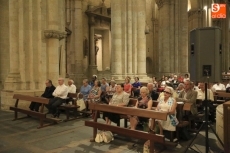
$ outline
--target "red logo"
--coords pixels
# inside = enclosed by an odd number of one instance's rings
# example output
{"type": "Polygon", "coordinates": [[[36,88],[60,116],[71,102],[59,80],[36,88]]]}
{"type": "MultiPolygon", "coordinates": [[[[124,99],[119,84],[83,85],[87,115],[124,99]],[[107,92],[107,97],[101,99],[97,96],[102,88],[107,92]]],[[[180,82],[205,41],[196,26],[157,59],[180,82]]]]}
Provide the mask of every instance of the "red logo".
{"type": "Polygon", "coordinates": [[[211,10],[211,14],[212,18],[226,18],[226,4],[219,4],[216,3],[212,4],[211,10]]]}

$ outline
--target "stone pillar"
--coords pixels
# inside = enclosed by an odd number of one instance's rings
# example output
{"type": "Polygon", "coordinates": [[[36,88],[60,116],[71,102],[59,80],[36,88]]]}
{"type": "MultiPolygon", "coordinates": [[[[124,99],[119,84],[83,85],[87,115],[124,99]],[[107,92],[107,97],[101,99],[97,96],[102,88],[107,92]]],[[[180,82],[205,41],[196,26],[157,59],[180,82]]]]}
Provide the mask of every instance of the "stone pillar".
{"type": "Polygon", "coordinates": [[[128,17],[127,22],[127,73],[128,75],[132,75],[133,74],[132,63],[133,65],[132,59],[133,61],[132,56],[133,45],[132,42],[133,42],[132,39],[133,35],[132,31],[133,21],[132,12],[133,14],[132,9],[132,0],[126,0],[128,1],[127,4],[127,19],[128,17]]]}
{"type": "Polygon", "coordinates": [[[19,45],[18,41],[19,37],[19,32],[18,26],[19,28],[18,7],[18,0],[10,0],[9,3],[9,42],[13,42],[14,43],[9,43],[9,52],[10,66],[9,73],[5,81],[4,88],[6,90],[15,90],[20,89],[20,80],[19,61],[19,45]]]}
{"type": "Polygon", "coordinates": [[[122,55],[122,29],[121,24],[122,26],[121,19],[121,15],[122,17],[121,10],[121,4],[122,6],[121,0],[111,0],[111,11],[112,9],[111,16],[111,23],[112,41],[112,75],[116,77],[116,78],[120,78],[122,74],[122,61],[121,63],[122,55]]]}
{"type": "Polygon", "coordinates": [[[74,26],[75,44],[75,65],[76,63],[75,70],[76,73],[75,78],[76,84],[79,85],[82,83],[83,73],[83,68],[82,70],[83,61],[82,63],[83,57],[83,30],[82,9],[82,0],[75,0],[75,15],[74,26]]]}
{"type": "MultiPolygon", "coordinates": [[[[230,34],[229,31],[229,9],[226,9],[226,17],[225,19],[220,22],[222,22],[220,28],[221,26],[222,32],[221,36],[222,38],[221,37],[222,45],[222,64],[221,62],[222,67],[222,71],[228,72],[227,71],[229,70],[230,62],[229,58],[230,56],[229,51],[230,53],[229,48],[229,37],[230,39],[229,34],[230,34]]],[[[229,3],[227,3],[226,8],[229,8],[229,3]]],[[[219,21],[216,18],[217,22],[219,21]]]]}
{"type": "Polygon", "coordinates": [[[137,19],[137,72],[138,76],[145,75],[146,75],[146,40],[145,31],[146,21],[145,10],[146,4],[145,6],[145,1],[141,1],[137,0],[137,19]]]}
{"type": "Polygon", "coordinates": [[[133,17],[132,24],[132,47],[133,45],[132,50],[132,72],[135,74],[137,74],[137,8],[136,1],[138,0],[132,0],[132,19],[133,17]]]}
{"type": "Polygon", "coordinates": [[[47,1],[47,26],[48,30],[45,30],[44,33],[45,37],[48,38],[47,41],[47,61],[48,59],[47,66],[47,77],[52,80],[55,84],[57,79],[58,80],[60,72],[59,71],[59,60],[60,58],[59,39],[65,38],[66,34],[67,33],[59,31],[59,22],[60,24],[59,17],[59,9],[58,11],[59,5],[59,1],[55,0],[51,0],[47,1]]]}
{"type": "Polygon", "coordinates": [[[177,55],[178,56],[177,61],[176,72],[185,73],[189,72],[188,71],[188,61],[189,57],[188,52],[188,39],[189,35],[188,28],[188,16],[186,12],[187,12],[188,1],[183,1],[177,0],[177,4],[179,5],[177,13],[178,18],[178,22],[175,19],[175,23],[178,23],[177,30],[178,30],[178,34],[175,35],[175,38],[178,38],[178,44],[177,42],[178,49],[177,49],[174,51],[178,53],[174,55],[176,56],[177,55]],[[184,13],[181,13],[182,12],[184,13]]]}
{"type": "Polygon", "coordinates": [[[169,0],[156,0],[156,3],[158,7],[159,11],[159,51],[158,55],[159,67],[159,75],[174,73],[187,73],[188,71],[188,18],[186,13],[187,11],[187,1],[183,1],[177,0],[173,1],[169,0]]]}
{"type": "Polygon", "coordinates": [[[158,4],[159,13],[160,17],[159,15],[159,58],[158,56],[159,64],[159,71],[160,75],[167,73],[170,73],[170,50],[171,52],[170,43],[170,31],[169,27],[171,26],[170,23],[170,17],[174,14],[170,14],[170,0],[156,0],[157,6],[158,4]]]}
{"type": "Polygon", "coordinates": [[[89,66],[89,74],[90,78],[93,74],[97,74],[97,67],[95,63],[96,63],[96,60],[95,56],[96,56],[95,52],[96,54],[95,49],[95,44],[94,29],[94,23],[95,25],[94,17],[91,17],[89,20],[90,32],[89,30],[90,37],[89,39],[90,43],[90,51],[89,66]]]}

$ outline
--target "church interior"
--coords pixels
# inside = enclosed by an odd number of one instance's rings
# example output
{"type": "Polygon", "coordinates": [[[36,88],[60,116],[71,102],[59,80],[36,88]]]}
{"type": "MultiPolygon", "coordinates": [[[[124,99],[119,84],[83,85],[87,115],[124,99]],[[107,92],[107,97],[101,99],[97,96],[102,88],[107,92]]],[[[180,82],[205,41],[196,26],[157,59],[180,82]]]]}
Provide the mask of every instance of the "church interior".
{"type": "MultiPolygon", "coordinates": [[[[129,103],[133,99],[138,100],[133,106],[139,107],[139,102],[144,88],[149,95],[154,91],[158,95],[156,99],[150,96],[151,106],[155,110],[159,109],[161,97],[166,97],[167,93],[171,94],[172,99],[177,103],[174,108],[177,113],[166,116],[167,120],[171,120],[170,115],[179,116],[178,114],[190,116],[186,119],[186,126],[174,128],[173,134],[178,140],[177,129],[190,129],[195,127],[198,132],[200,125],[195,121],[200,120],[208,122],[206,118],[208,112],[214,114],[210,122],[217,134],[209,129],[209,147],[217,153],[230,153],[230,135],[228,131],[230,124],[230,82],[230,22],[229,13],[230,0],[0,0],[0,119],[1,126],[0,130],[0,152],[37,152],[77,152],[125,152],[142,152],[145,142],[127,137],[114,136],[115,140],[109,143],[88,142],[90,138],[95,137],[95,131],[97,123],[89,123],[93,117],[93,122],[97,122],[94,112],[103,112],[102,107],[92,111],[90,115],[65,123],[65,115],[76,111],[64,106],[59,119],[53,119],[57,124],[39,129],[36,128],[38,121],[31,117],[24,120],[12,121],[13,117],[17,118],[16,112],[31,113],[27,116],[39,116],[41,126],[44,118],[48,117],[43,112],[43,107],[47,112],[51,109],[43,106],[51,103],[38,98],[44,94],[44,88],[48,88],[50,83],[56,87],[62,86],[61,81],[69,88],[74,84],[75,88],[73,99],[78,99],[85,85],[89,84],[92,89],[100,87],[100,100],[105,100],[109,104],[113,97],[108,91],[113,83],[122,88],[129,96],[129,103]],[[28,100],[42,103],[38,112],[28,112],[29,105],[28,100]],[[189,105],[189,111],[185,109],[185,103],[192,103],[188,96],[188,91],[196,94],[195,103],[189,105]],[[199,95],[203,101],[212,100],[212,105],[207,108],[205,104],[199,103],[199,95]],[[193,107],[203,113],[194,116],[193,107]],[[224,12],[216,15],[220,9],[224,12]],[[108,84],[108,89],[101,89],[108,84]],[[16,99],[17,95],[25,95],[20,97],[16,99]],[[21,146],[20,141],[26,141],[21,146]],[[32,100],[26,96],[33,96],[32,100]],[[153,86],[151,92],[149,86],[153,86]],[[182,91],[186,94],[181,96],[182,91]],[[177,112],[182,110],[182,114],[177,112]]],[[[149,151],[153,152],[184,152],[195,133],[190,131],[190,137],[188,141],[183,140],[170,145],[163,145],[155,143],[150,138],[149,151]],[[152,146],[157,149],[153,151],[152,146]]],[[[188,152],[193,152],[193,147],[200,152],[205,152],[205,133],[203,128],[194,142],[195,146],[189,147],[188,152]]],[[[110,113],[124,112],[128,116],[135,116],[128,108],[120,109],[110,113]]],[[[96,105],[91,104],[85,99],[86,110],[90,108],[96,109],[96,105]]],[[[126,129],[131,136],[141,134],[136,130],[126,129]]],[[[98,123],[104,123],[104,114],[100,113],[98,123]]],[[[122,118],[120,127],[125,127],[127,118],[122,118]]],[[[178,124],[184,121],[184,117],[178,119],[178,124]]],[[[115,87],[113,93],[120,92],[115,87]]],[[[155,118],[158,125],[163,125],[155,118]]],[[[172,135],[170,130],[166,135],[172,135]]],[[[155,139],[161,139],[154,134],[155,139]]],[[[165,136],[172,142],[171,137],[165,136]]],[[[130,117],[127,122],[132,122],[130,117]]],[[[73,101],[74,105],[79,106],[73,101]]],[[[174,105],[169,108],[173,109],[174,105]]]]}

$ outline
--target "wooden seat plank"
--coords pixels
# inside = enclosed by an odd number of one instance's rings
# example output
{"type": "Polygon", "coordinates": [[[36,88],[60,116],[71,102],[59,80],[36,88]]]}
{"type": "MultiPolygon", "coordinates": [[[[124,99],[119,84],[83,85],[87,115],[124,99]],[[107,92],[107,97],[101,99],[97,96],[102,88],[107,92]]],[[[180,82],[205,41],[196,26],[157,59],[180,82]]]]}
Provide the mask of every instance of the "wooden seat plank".
{"type": "Polygon", "coordinates": [[[163,135],[159,135],[151,134],[146,132],[134,130],[131,130],[115,126],[105,124],[96,122],[89,121],[85,121],[85,126],[94,127],[95,127],[102,130],[108,130],[114,133],[128,136],[140,139],[147,140],[153,140],[154,142],[163,143],[165,142],[164,136],[163,135]]]}
{"type": "Polygon", "coordinates": [[[32,101],[44,104],[48,104],[49,103],[49,99],[41,97],[35,97],[27,95],[14,94],[13,99],[16,99],[28,101],[32,102],[32,101]]]}
{"type": "Polygon", "coordinates": [[[108,112],[120,114],[129,115],[141,116],[142,117],[158,119],[163,120],[167,120],[167,117],[168,113],[166,112],[152,111],[154,110],[139,109],[131,107],[123,107],[108,105],[103,104],[89,103],[89,109],[94,110],[96,110],[104,112],[108,112]]]}

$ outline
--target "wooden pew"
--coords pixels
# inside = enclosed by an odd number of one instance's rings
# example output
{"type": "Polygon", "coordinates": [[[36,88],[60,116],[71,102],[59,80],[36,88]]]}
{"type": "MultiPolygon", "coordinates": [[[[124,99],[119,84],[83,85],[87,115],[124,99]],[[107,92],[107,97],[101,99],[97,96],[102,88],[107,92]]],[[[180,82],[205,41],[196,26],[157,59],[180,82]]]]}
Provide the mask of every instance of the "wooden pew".
{"type": "MultiPolygon", "coordinates": [[[[129,102],[127,106],[128,107],[135,107],[136,104],[138,100],[133,98],[131,98],[130,97],[129,102]]],[[[120,119],[124,119],[124,127],[126,127],[127,129],[128,125],[127,122],[128,124],[128,119],[127,115],[120,115],[120,119]]],[[[117,126],[120,126],[120,122],[119,123],[118,121],[117,126]]]]}
{"type": "MultiPolygon", "coordinates": [[[[44,108],[44,104],[45,105],[49,103],[49,99],[41,97],[35,97],[26,95],[14,94],[13,99],[16,99],[15,106],[11,106],[10,109],[14,111],[14,120],[21,119],[23,118],[19,118],[18,117],[18,112],[20,112],[28,115],[26,116],[28,117],[33,116],[39,118],[40,124],[41,125],[37,127],[40,128],[48,126],[57,122],[61,120],[53,118],[47,118],[45,113],[43,112],[44,108]],[[19,100],[21,100],[25,102],[34,102],[41,103],[41,107],[40,112],[32,111],[28,109],[20,108],[18,106],[19,100]],[[44,125],[44,120],[52,121],[53,123],[44,125]]],[[[24,118],[26,117],[22,117],[24,118]]]]}
{"type": "Polygon", "coordinates": [[[229,99],[230,99],[230,93],[222,92],[223,91],[219,92],[215,92],[214,97],[214,99],[215,103],[220,104],[224,103],[225,102],[229,99]],[[223,100],[219,100],[218,98],[223,98],[223,100]]]}
{"type": "Polygon", "coordinates": [[[67,101],[71,101],[72,102],[71,106],[69,103],[59,106],[58,109],[65,110],[66,118],[64,121],[67,122],[65,121],[69,121],[73,120],[78,119],[77,116],[77,108],[78,108],[80,107],[76,104],[77,98],[77,93],[68,93],[67,97],[68,97],[67,101]],[[72,118],[70,118],[70,112],[73,111],[74,117],[72,118]]]}
{"type": "MultiPolygon", "coordinates": [[[[140,139],[146,140],[150,140],[150,153],[154,153],[154,142],[156,142],[164,144],[165,142],[164,136],[145,132],[141,131],[133,130],[128,129],[110,125],[99,123],[98,124],[96,114],[95,116],[93,121],[85,121],[85,126],[93,127],[93,141],[95,138],[97,133],[97,129],[102,130],[108,130],[114,133],[123,135],[140,139]]],[[[108,112],[114,113],[127,115],[131,115],[149,118],[155,119],[166,120],[167,118],[167,113],[165,112],[159,112],[150,110],[140,109],[129,107],[122,107],[107,105],[91,103],[90,102],[89,107],[90,109],[95,111],[97,115],[98,112],[99,114],[99,111],[108,112]]]]}

